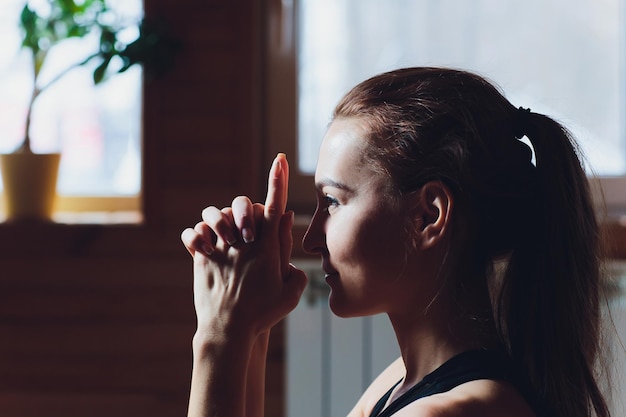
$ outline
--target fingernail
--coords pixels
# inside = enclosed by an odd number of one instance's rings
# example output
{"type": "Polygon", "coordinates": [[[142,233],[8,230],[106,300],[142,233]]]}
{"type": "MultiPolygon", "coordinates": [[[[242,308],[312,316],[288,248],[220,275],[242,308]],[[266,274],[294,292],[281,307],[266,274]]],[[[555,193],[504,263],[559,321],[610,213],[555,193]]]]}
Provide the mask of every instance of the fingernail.
{"type": "Polygon", "coordinates": [[[236,243],[237,243],[237,238],[233,237],[229,237],[228,239],[227,237],[227,243],[232,246],[236,243]]]}
{"type": "Polygon", "coordinates": [[[247,227],[244,227],[242,230],[242,237],[245,243],[249,243],[254,242],[255,237],[251,229],[247,227]]]}
{"type": "Polygon", "coordinates": [[[278,157],[274,160],[275,170],[275,177],[279,177],[281,172],[282,168],[281,164],[278,158],[278,157]]]}

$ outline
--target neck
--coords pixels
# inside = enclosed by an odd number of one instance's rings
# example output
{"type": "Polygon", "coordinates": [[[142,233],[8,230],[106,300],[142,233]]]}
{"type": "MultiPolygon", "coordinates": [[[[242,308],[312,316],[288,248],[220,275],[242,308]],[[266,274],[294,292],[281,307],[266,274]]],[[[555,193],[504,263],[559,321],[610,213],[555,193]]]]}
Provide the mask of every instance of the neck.
{"type": "Polygon", "coordinates": [[[467,350],[496,347],[498,344],[492,322],[488,318],[481,325],[479,320],[457,314],[452,314],[444,307],[453,304],[447,301],[440,300],[434,302],[426,312],[415,312],[408,314],[389,315],[392,324],[397,338],[406,370],[405,378],[398,388],[397,395],[419,382],[428,374],[432,372],[452,357],[467,350]]]}

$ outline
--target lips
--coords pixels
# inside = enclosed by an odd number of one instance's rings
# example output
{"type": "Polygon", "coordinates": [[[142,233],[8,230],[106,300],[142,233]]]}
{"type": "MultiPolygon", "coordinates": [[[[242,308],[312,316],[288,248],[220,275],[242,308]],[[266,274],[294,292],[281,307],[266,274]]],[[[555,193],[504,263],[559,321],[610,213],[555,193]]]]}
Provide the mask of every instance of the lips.
{"type": "Polygon", "coordinates": [[[329,280],[338,275],[338,272],[331,266],[329,261],[325,258],[322,258],[322,268],[325,273],[325,280],[328,285],[329,283],[330,285],[329,280]]]}

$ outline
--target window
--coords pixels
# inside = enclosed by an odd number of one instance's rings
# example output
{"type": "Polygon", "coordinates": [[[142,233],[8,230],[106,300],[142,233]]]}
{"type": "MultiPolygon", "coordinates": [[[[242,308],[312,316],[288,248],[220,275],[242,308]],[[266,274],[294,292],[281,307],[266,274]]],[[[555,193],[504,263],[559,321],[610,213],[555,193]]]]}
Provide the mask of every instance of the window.
{"type": "MultiPolygon", "coordinates": [[[[86,65],[72,70],[38,97],[33,113],[31,135],[33,151],[41,153],[61,151],[62,157],[57,188],[59,195],[58,209],[76,211],[124,211],[138,209],[141,189],[141,84],[142,72],[139,66],[132,67],[124,74],[116,74],[100,85],[94,86],[92,79],[93,66],[86,65]]],[[[0,6],[0,152],[7,153],[15,149],[23,137],[27,104],[33,84],[28,52],[20,49],[19,18],[25,0],[4,0],[0,6]]],[[[93,33],[83,39],[70,39],[52,48],[41,74],[42,82],[51,79],[71,63],[81,61],[98,49],[98,33],[93,33]]],[[[129,22],[138,22],[143,15],[142,0],[109,0],[107,4],[129,22]]],[[[30,0],[31,7],[46,8],[46,1],[30,0]]],[[[139,35],[134,28],[124,34],[130,42],[139,35]]]]}
{"type": "Polygon", "coordinates": [[[310,175],[314,171],[318,149],[334,105],[350,87],[369,76],[398,67],[425,65],[450,66],[476,71],[495,81],[513,103],[552,116],[571,129],[581,144],[590,166],[602,179],[608,206],[626,207],[626,193],[616,191],[626,186],[626,142],[624,112],[624,53],[623,2],[619,0],[580,0],[566,4],[533,0],[522,2],[502,2],[498,0],[480,0],[469,2],[450,0],[393,0],[382,2],[375,0],[297,0],[294,4],[284,0],[270,29],[269,46],[279,60],[286,61],[286,26],[292,17],[298,40],[292,57],[297,81],[297,149],[298,165],[303,174],[310,175]]]}

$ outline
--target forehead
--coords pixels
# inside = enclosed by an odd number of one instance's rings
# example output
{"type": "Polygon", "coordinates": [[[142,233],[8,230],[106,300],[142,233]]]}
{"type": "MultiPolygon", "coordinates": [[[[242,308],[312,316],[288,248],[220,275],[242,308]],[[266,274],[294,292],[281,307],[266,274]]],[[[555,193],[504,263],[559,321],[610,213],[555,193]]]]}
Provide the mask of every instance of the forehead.
{"type": "Polygon", "coordinates": [[[338,118],[331,123],[323,140],[320,151],[315,177],[316,183],[320,184],[330,182],[343,183],[357,186],[363,182],[382,181],[382,176],[374,170],[371,164],[364,157],[366,149],[368,145],[366,124],[362,120],[355,118],[338,118]]]}
{"type": "Polygon", "coordinates": [[[333,171],[342,166],[354,166],[355,163],[362,160],[365,143],[365,132],[364,128],[357,119],[349,119],[341,118],[333,121],[329,126],[321,144],[316,174],[323,174],[330,170],[333,171]]]}

